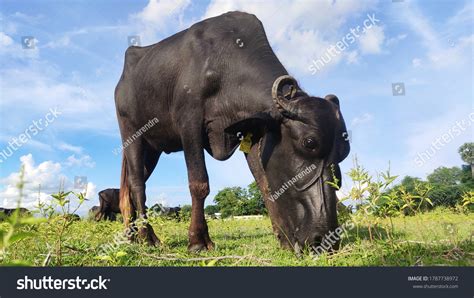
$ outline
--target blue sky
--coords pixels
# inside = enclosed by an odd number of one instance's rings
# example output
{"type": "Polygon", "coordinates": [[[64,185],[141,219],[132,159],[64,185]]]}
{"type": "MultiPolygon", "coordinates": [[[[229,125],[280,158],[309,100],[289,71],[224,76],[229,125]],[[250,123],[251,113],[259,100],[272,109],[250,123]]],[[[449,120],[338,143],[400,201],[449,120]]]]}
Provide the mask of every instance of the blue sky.
{"type": "MultiPolygon", "coordinates": [[[[317,96],[333,93],[339,96],[346,123],[352,134],[352,152],[342,165],[344,173],[350,168],[355,155],[372,173],[385,170],[390,160],[392,173],[423,177],[438,166],[458,166],[462,164],[456,149],[465,142],[473,140],[473,1],[467,1],[261,1],[200,1],[196,3],[184,0],[168,1],[8,1],[0,0],[0,152],[5,151],[10,155],[5,158],[0,155],[0,206],[12,206],[18,196],[15,187],[21,162],[25,164],[26,173],[25,206],[31,207],[38,198],[38,185],[42,184],[40,198],[44,200],[64,182],[66,188],[73,188],[74,176],[86,176],[88,181],[88,197],[92,199],[85,208],[96,203],[98,190],[119,186],[121,158],[111,152],[121,144],[112,94],[122,70],[124,52],[128,46],[128,36],[139,35],[142,45],[152,44],[205,18],[233,10],[252,12],[263,22],[269,39],[279,58],[307,92],[317,96]],[[357,26],[362,26],[368,15],[376,17],[377,23],[336,55],[313,76],[310,65],[357,26]],[[54,108],[61,112],[50,124],[10,153],[8,144],[54,108]],[[392,83],[401,83],[405,86],[405,96],[393,96],[392,83]],[[34,48],[23,48],[21,39],[26,36],[32,37],[34,48]],[[424,151],[433,152],[422,162],[415,160],[424,151]]],[[[163,155],[147,187],[149,204],[160,201],[173,205],[190,203],[183,154],[163,155]]],[[[242,154],[238,151],[229,161],[219,162],[206,156],[211,187],[210,202],[217,191],[225,186],[246,185],[253,180],[242,154]]]]}

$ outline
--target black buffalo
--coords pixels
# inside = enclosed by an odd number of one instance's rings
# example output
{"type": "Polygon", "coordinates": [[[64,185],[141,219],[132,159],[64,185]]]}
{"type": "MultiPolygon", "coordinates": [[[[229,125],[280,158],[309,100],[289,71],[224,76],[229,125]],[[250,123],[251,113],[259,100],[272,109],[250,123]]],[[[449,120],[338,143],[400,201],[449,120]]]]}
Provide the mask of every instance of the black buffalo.
{"type": "Polygon", "coordinates": [[[65,214],[64,217],[67,221],[73,222],[76,221],[80,221],[81,219],[79,215],[74,213],[72,214],[65,214]]]}
{"type": "Polygon", "coordinates": [[[99,221],[103,219],[108,220],[116,220],[116,214],[121,212],[119,206],[119,195],[120,189],[114,189],[110,188],[101,191],[98,193],[99,197],[99,201],[100,205],[95,217],[96,220],[99,221]]]}
{"type": "MultiPolygon", "coordinates": [[[[122,164],[120,206],[126,225],[136,232],[131,234],[131,239],[145,241],[152,245],[160,243],[151,226],[146,222],[145,183],[153,171],[161,154],[184,151],[192,203],[188,250],[195,251],[213,248],[204,215],[204,201],[209,193],[208,176],[205,163],[204,149],[217,160],[226,160],[232,155],[243,138],[242,144],[248,164],[264,197],[274,232],[283,247],[294,248],[319,244],[326,233],[338,227],[335,188],[324,181],[342,180],[338,164],[349,154],[346,127],[340,110],[339,99],[332,94],[322,98],[308,95],[288,73],[270,47],[262,23],[253,15],[240,12],[230,12],[217,17],[204,20],[158,43],[144,47],[129,47],[125,54],[124,69],[115,91],[116,111],[124,149],[122,164]],[[291,185],[280,191],[291,180],[291,185]],[[301,175],[305,168],[308,173],[301,175]]],[[[306,45],[294,44],[295,48],[306,45]]]]}
{"type": "Polygon", "coordinates": [[[89,218],[96,218],[97,215],[100,211],[100,206],[94,206],[89,209],[89,218]]]}
{"type": "Polygon", "coordinates": [[[150,211],[159,216],[166,216],[178,219],[180,219],[180,214],[181,208],[179,207],[166,207],[158,203],[150,207],[150,211]]]}
{"type": "Polygon", "coordinates": [[[5,217],[11,216],[17,209],[19,209],[19,215],[22,216],[26,216],[31,215],[31,214],[29,210],[25,208],[0,208],[0,220],[1,220],[5,217]]]}

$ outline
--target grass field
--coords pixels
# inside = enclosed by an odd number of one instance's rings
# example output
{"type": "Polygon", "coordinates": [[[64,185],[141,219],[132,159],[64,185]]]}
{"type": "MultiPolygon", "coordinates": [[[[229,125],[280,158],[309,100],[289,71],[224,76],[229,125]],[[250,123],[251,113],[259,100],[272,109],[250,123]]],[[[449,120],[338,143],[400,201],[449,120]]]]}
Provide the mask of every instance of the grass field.
{"type": "Polygon", "coordinates": [[[245,220],[209,220],[209,229],[216,246],[214,251],[191,254],[186,251],[188,222],[155,218],[151,222],[162,243],[161,247],[155,248],[139,244],[121,243],[115,244],[114,237],[122,234],[123,226],[118,222],[96,222],[84,220],[74,222],[62,232],[61,241],[57,241],[62,230],[60,217],[32,226],[21,227],[22,232],[32,233],[30,237],[26,237],[9,246],[3,260],[3,264],[18,262],[36,266],[225,266],[412,266],[444,265],[463,266],[474,266],[473,238],[474,214],[456,213],[447,209],[441,209],[412,216],[393,218],[393,231],[388,219],[377,219],[378,223],[373,232],[374,238],[370,240],[367,225],[361,222],[346,234],[337,253],[320,255],[316,260],[309,252],[297,257],[290,251],[280,249],[271,229],[269,218],[245,220]],[[388,234],[387,230],[394,232],[388,234]]]}

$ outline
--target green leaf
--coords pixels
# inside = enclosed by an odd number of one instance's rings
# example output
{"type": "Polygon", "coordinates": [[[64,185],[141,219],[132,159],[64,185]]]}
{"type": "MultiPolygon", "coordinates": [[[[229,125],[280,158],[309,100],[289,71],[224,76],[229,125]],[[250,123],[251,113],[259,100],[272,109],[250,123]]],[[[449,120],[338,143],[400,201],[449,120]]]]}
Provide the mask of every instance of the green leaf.
{"type": "Polygon", "coordinates": [[[116,257],[119,258],[123,257],[127,255],[127,253],[123,251],[119,251],[116,253],[116,257]]]}
{"type": "Polygon", "coordinates": [[[32,225],[42,223],[47,221],[47,219],[43,218],[28,217],[26,218],[20,218],[19,222],[21,223],[19,224],[23,224],[32,225]]]}
{"type": "Polygon", "coordinates": [[[207,264],[204,265],[207,267],[214,267],[216,264],[218,260],[219,259],[212,259],[214,260],[210,260],[207,264]]]}
{"type": "Polygon", "coordinates": [[[12,260],[11,262],[5,263],[0,263],[0,266],[4,266],[6,267],[13,266],[17,267],[15,266],[27,267],[32,265],[29,262],[21,260],[12,260]]]}
{"type": "Polygon", "coordinates": [[[112,261],[112,257],[108,255],[100,255],[102,256],[98,256],[94,257],[94,259],[106,261],[112,261]]]}
{"type": "Polygon", "coordinates": [[[14,243],[23,239],[28,238],[26,237],[31,237],[35,235],[35,233],[29,232],[18,232],[14,234],[9,238],[10,243],[14,243]]]}
{"type": "Polygon", "coordinates": [[[339,189],[339,187],[337,183],[330,181],[325,181],[325,183],[334,188],[337,190],[339,189]]]}

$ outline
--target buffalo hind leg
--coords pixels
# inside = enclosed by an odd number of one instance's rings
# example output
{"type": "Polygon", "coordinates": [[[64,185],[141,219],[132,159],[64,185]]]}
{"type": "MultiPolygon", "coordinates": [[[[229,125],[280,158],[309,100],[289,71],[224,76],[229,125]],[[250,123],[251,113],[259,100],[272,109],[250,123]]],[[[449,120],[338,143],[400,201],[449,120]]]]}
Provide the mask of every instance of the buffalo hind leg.
{"type": "MultiPolygon", "coordinates": [[[[145,156],[151,159],[150,155],[145,153],[146,146],[141,138],[137,139],[126,148],[125,147],[126,168],[128,176],[126,180],[128,182],[131,205],[131,220],[133,220],[129,228],[129,234],[132,241],[143,242],[153,246],[159,244],[160,242],[153,230],[152,226],[148,223],[145,204],[146,199],[145,190],[145,156]]],[[[157,153],[155,157],[160,156],[157,153]]]]}
{"type": "Polygon", "coordinates": [[[210,238],[208,231],[208,227],[204,215],[204,202],[209,192],[209,187],[208,176],[205,164],[204,153],[200,138],[197,141],[195,137],[200,135],[199,133],[195,133],[191,130],[187,130],[182,139],[185,158],[188,174],[189,187],[192,199],[191,222],[189,229],[189,241],[188,250],[192,252],[197,252],[203,250],[210,250],[214,248],[214,245],[210,238]]]}

